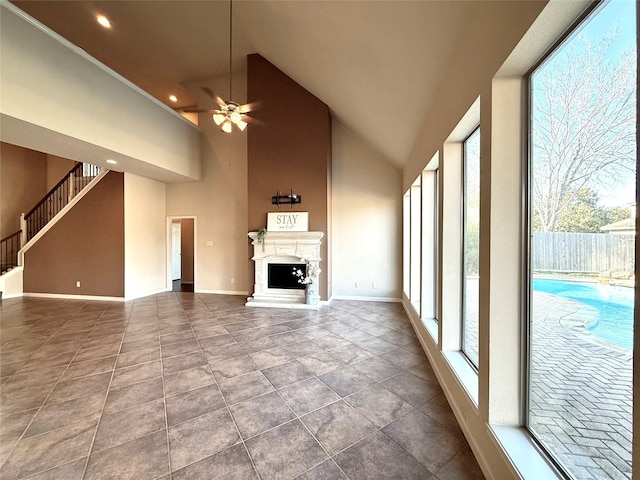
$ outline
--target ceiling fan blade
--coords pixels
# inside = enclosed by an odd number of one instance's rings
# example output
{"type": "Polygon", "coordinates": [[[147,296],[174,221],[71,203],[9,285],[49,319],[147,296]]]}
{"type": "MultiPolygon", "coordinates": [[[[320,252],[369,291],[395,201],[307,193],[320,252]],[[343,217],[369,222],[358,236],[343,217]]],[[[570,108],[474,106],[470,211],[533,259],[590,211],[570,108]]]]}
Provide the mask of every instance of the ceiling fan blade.
{"type": "Polygon", "coordinates": [[[217,95],[214,95],[215,100],[217,104],[221,107],[227,107],[228,105],[222,98],[217,95]]]}
{"type": "Polygon", "coordinates": [[[227,103],[220,97],[213,92],[210,88],[206,87],[201,87],[202,91],[215,101],[216,103],[222,107],[228,106],[227,105],[227,103]]]}
{"type": "Polygon", "coordinates": [[[260,125],[261,127],[265,123],[257,119],[246,114],[242,114],[241,117],[242,121],[249,124],[256,125],[260,125]]]}
{"type": "Polygon", "coordinates": [[[210,97],[215,100],[215,95],[211,89],[207,87],[201,87],[201,90],[210,97]]]}
{"type": "Polygon", "coordinates": [[[241,105],[238,107],[238,111],[243,114],[246,113],[260,109],[262,105],[262,101],[256,101],[241,105]]]}

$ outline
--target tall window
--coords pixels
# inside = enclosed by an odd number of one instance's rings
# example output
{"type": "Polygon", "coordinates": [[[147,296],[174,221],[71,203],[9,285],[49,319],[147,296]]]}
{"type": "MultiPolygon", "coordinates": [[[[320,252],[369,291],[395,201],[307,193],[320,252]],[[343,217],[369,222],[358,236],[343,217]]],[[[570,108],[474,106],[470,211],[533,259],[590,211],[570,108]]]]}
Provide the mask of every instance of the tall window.
{"type": "Polygon", "coordinates": [[[463,261],[462,290],[463,294],[462,317],[462,351],[473,365],[478,368],[478,354],[479,268],[479,236],[480,214],[480,131],[478,127],[463,143],[463,261]]]}
{"type": "Polygon", "coordinates": [[[403,292],[408,300],[410,297],[410,271],[411,253],[410,249],[411,245],[411,203],[410,190],[403,195],[403,292]]]}
{"type": "Polygon", "coordinates": [[[439,236],[440,222],[439,218],[440,202],[440,169],[435,169],[433,176],[433,207],[432,212],[434,221],[432,230],[433,236],[433,277],[432,279],[434,287],[433,292],[433,308],[434,318],[436,322],[439,321],[440,298],[439,295],[438,287],[440,283],[440,269],[439,260],[441,257],[440,241],[439,236]]]}
{"type": "Polygon", "coordinates": [[[530,288],[528,316],[529,368],[527,422],[529,430],[568,475],[577,480],[631,478],[633,333],[636,149],[636,61],[635,2],[613,0],[598,7],[530,76],[531,114],[529,181],[529,226],[530,234],[528,283],[530,288]]]}
{"type": "Polygon", "coordinates": [[[422,220],[421,205],[421,179],[419,176],[414,182],[410,190],[410,206],[411,212],[410,216],[411,226],[411,242],[410,249],[411,253],[410,268],[410,301],[417,313],[421,316],[421,224],[422,220]]]}
{"type": "MultiPolygon", "coordinates": [[[[438,186],[438,168],[433,169],[424,169],[422,176],[422,290],[422,318],[437,320],[438,312],[438,267],[439,263],[438,234],[438,197],[439,193],[438,186]]],[[[434,338],[437,342],[437,334],[434,338]]]]}

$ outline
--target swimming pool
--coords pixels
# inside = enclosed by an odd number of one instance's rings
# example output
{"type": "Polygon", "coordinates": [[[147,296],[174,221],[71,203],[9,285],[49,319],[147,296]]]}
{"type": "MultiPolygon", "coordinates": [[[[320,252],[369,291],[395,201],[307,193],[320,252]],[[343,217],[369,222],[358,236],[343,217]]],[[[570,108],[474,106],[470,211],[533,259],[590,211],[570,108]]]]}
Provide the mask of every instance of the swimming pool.
{"type": "Polygon", "coordinates": [[[587,327],[593,334],[602,339],[627,349],[633,349],[633,312],[634,292],[632,288],[573,281],[536,278],[533,281],[533,290],[552,294],[584,303],[598,310],[598,320],[593,324],[587,327]]]}

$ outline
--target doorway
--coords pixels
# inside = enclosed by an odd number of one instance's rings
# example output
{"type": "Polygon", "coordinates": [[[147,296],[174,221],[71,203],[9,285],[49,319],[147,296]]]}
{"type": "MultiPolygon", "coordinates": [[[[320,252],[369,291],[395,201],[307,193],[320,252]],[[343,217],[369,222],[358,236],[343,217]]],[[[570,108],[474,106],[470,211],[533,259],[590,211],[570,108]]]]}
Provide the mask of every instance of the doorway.
{"type": "Polygon", "coordinates": [[[195,217],[170,217],[168,220],[168,251],[167,274],[167,289],[176,292],[194,292],[195,276],[195,217]]]}

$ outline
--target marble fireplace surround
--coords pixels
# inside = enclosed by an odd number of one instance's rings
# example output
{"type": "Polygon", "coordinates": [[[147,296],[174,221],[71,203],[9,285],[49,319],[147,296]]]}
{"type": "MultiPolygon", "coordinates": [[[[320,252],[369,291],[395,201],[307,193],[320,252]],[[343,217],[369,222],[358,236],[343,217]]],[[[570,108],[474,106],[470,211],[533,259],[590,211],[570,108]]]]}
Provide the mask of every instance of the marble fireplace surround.
{"type": "Polygon", "coordinates": [[[267,232],[264,239],[264,249],[258,242],[258,232],[249,232],[248,235],[251,239],[254,250],[252,259],[255,265],[255,280],[253,296],[248,298],[246,306],[257,307],[303,308],[317,309],[319,305],[305,305],[305,290],[299,290],[268,288],[268,264],[302,264],[306,261],[309,265],[318,267],[321,259],[320,250],[323,233],[318,231],[302,232],[276,231],[275,232],[267,232]]]}

